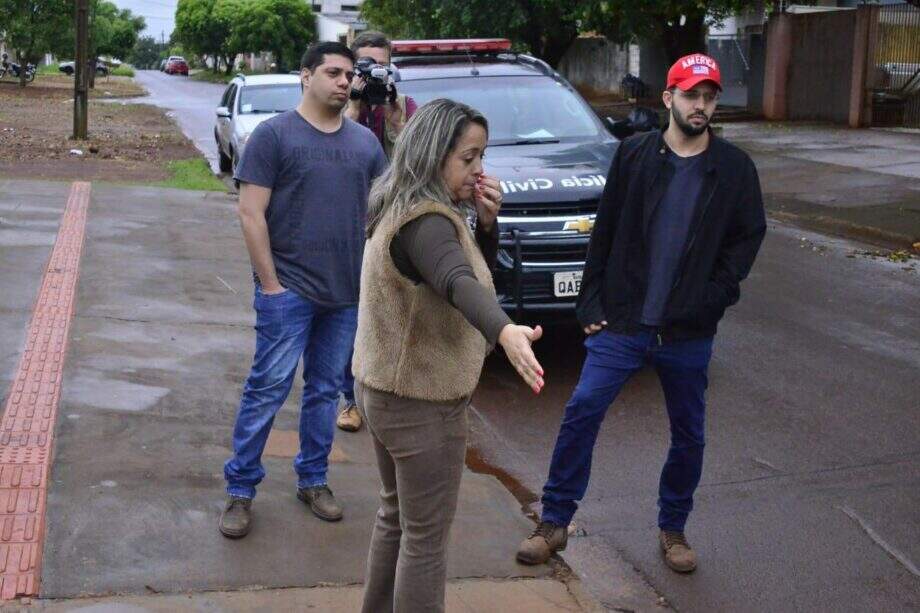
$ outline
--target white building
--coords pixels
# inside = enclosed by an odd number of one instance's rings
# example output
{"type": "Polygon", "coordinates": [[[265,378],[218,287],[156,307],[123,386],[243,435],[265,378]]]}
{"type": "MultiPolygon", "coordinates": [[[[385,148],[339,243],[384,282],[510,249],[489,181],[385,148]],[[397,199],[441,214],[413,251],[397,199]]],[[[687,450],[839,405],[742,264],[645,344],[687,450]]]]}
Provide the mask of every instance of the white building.
{"type": "Polygon", "coordinates": [[[347,44],[353,39],[356,33],[366,29],[366,24],[361,20],[360,9],[363,0],[313,0],[311,4],[314,12],[317,16],[316,22],[317,28],[317,39],[321,41],[339,41],[347,44]]]}

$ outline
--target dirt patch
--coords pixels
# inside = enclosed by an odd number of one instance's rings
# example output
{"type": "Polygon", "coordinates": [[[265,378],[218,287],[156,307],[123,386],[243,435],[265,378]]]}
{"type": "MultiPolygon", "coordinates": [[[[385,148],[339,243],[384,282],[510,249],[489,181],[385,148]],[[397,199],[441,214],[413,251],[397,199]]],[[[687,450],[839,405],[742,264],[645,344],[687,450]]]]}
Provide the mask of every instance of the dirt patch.
{"type": "MultiPolygon", "coordinates": [[[[129,77],[111,76],[109,77],[97,77],[94,88],[89,90],[90,99],[119,98],[133,98],[147,95],[146,90],[129,77]]],[[[73,98],[74,78],[61,74],[59,75],[37,75],[36,80],[30,84],[22,91],[22,95],[28,97],[43,97],[48,95],[49,90],[61,90],[69,92],[69,97],[73,98]]],[[[23,89],[18,86],[18,81],[8,78],[0,80],[0,89],[12,88],[23,89]]]]}
{"type": "Polygon", "coordinates": [[[73,130],[73,80],[65,76],[39,76],[34,83],[23,89],[13,83],[0,83],[0,175],[15,178],[72,179],[141,182],[165,180],[171,175],[166,169],[167,162],[198,157],[199,153],[171,119],[155,106],[104,100],[109,98],[147,93],[129,78],[117,77],[99,79],[89,104],[89,140],[76,142],[70,138],[73,130]]]}

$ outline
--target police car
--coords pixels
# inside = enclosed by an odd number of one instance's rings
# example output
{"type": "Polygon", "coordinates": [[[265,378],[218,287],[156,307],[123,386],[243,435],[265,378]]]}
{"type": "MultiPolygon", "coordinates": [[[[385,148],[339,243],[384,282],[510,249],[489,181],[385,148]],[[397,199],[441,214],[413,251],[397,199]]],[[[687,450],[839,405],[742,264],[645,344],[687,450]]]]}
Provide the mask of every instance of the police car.
{"type": "Polygon", "coordinates": [[[579,289],[588,242],[598,204],[618,141],[572,86],[546,63],[531,56],[512,52],[509,39],[468,39],[464,40],[393,41],[391,61],[397,90],[412,97],[420,105],[437,98],[449,98],[468,104],[483,113],[490,123],[489,145],[484,163],[486,172],[500,179],[504,202],[499,222],[501,237],[495,280],[502,307],[520,318],[526,315],[541,318],[555,314],[571,316],[579,289]]]}

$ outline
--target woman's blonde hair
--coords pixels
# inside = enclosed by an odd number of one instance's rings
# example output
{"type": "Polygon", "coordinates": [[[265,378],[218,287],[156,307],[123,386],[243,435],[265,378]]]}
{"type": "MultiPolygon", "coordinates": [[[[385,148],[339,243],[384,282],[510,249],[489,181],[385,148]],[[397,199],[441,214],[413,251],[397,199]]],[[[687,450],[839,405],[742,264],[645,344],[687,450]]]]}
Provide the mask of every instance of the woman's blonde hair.
{"type": "Polygon", "coordinates": [[[443,177],[443,170],[446,159],[468,126],[474,123],[480,125],[488,132],[488,122],[480,112],[462,103],[446,99],[436,99],[420,107],[408,122],[396,141],[389,167],[374,183],[369,196],[367,235],[371,235],[384,216],[392,211],[397,217],[401,217],[423,202],[432,200],[456,208],[460,213],[469,203],[455,203],[443,177]]]}

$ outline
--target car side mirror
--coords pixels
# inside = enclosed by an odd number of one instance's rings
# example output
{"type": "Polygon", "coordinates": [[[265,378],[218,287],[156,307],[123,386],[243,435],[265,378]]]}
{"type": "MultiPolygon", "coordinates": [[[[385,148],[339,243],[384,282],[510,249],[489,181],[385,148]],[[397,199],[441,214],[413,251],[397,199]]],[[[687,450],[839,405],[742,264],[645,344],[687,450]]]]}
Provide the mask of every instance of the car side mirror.
{"type": "Polygon", "coordinates": [[[628,119],[620,120],[616,120],[609,116],[605,118],[605,123],[609,131],[619,140],[623,140],[634,134],[636,132],[631,123],[628,119]]]}
{"type": "Polygon", "coordinates": [[[217,117],[222,118],[231,118],[231,113],[228,107],[224,106],[216,108],[216,113],[217,117]]]}

